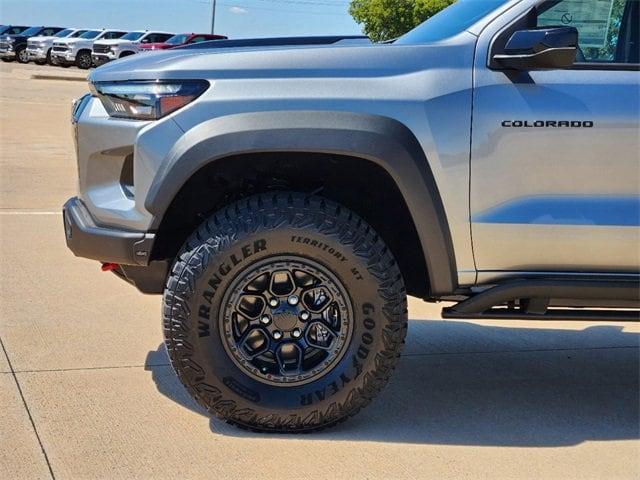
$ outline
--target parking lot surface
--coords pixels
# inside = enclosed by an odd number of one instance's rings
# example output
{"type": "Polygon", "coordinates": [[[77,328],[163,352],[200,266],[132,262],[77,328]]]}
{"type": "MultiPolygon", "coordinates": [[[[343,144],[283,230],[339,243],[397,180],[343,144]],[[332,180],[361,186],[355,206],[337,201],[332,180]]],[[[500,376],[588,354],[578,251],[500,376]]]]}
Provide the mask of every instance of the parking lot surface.
{"type": "Polygon", "coordinates": [[[101,272],[97,263],[76,258],[65,248],[60,207],[75,192],[76,174],[69,119],[71,99],[87,91],[85,82],[41,77],[56,74],[82,79],[86,71],[0,64],[0,341],[0,478],[126,478],[314,479],[521,478],[638,478],[640,474],[639,355],[640,325],[590,322],[442,321],[438,307],[411,299],[409,333],[404,354],[388,388],[362,413],[336,428],[316,434],[294,436],[249,433],[211,419],[192,402],[174,376],[162,344],[159,297],[143,296],[111,274],[101,272]]]}

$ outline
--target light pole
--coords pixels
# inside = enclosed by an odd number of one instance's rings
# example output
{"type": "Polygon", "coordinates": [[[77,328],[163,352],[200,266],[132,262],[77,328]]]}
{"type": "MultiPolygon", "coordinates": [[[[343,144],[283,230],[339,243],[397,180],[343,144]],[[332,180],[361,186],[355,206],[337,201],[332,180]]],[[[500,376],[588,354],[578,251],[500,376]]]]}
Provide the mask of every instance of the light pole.
{"type": "Polygon", "coordinates": [[[216,7],[216,0],[213,0],[212,7],[211,29],[211,34],[214,34],[215,23],[216,7]]]}

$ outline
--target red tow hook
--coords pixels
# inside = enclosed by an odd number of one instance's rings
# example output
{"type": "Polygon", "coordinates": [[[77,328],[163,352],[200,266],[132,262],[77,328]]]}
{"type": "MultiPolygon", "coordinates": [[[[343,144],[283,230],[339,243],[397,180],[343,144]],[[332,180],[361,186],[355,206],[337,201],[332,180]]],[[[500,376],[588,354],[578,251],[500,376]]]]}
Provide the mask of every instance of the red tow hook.
{"type": "Polygon", "coordinates": [[[101,269],[103,272],[107,272],[116,270],[121,267],[119,266],[121,265],[114,263],[103,263],[101,267],[101,269]]]}

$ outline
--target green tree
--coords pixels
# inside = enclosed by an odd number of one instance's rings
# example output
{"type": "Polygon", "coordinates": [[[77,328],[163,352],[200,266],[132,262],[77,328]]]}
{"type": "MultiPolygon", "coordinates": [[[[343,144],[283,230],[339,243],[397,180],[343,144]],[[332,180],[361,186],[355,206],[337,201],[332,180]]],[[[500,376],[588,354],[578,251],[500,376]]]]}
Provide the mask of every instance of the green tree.
{"type": "Polygon", "coordinates": [[[624,13],[626,1],[624,0],[613,0],[612,5],[610,21],[606,39],[604,47],[598,48],[585,48],[583,53],[584,53],[586,59],[592,61],[610,61],[614,60],[616,50],[618,41],[620,27],[622,22],[622,18],[624,13]]]}
{"type": "Polygon", "coordinates": [[[363,25],[363,31],[374,41],[382,41],[399,37],[454,2],[456,0],[352,0],[350,5],[349,12],[357,23],[363,25]]]}

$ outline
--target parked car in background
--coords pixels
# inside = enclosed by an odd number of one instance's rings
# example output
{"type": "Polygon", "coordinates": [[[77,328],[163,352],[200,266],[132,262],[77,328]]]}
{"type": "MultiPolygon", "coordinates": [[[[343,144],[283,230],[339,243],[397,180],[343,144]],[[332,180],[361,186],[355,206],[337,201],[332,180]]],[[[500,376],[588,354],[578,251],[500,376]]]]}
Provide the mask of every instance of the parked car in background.
{"type": "Polygon", "coordinates": [[[4,25],[0,25],[0,35],[19,34],[23,32],[25,30],[29,28],[28,26],[22,26],[4,25]]]}
{"type": "Polygon", "coordinates": [[[190,44],[199,43],[207,41],[220,40],[225,40],[229,38],[223,35],[207,34],[185,33],[181,34],[178,34],[170,38],[163,42],[153,43],[145,43],[140,46],[140,51],[143,52],[173,48],[190,44]]]}
{"type": "Polygon", "coordinates": [[[76,38],[62,39],[54,42],[52,50],[52,59],[58,62],[63,68],[75,64],[78,68],[87,69],[92,66],[92,50],[94,42],[101,40],[110,40],[117,39],[125,35],[127,32],[122,30],[104,29],[94,29],[88,31],[76,38]]]}
{"type": "Polygon", "coordinates": [[[154,31],[132,31],[118,39],[95,42],[93,46],[93,51],[92,58],[93,62],[97,67],[110,61],[129,56],[138,53],[142,44],[149,44],[162,43],[173,37],[174,33],[154,31]]]}
{"type": "Polygon", "coordinates": [[[75,38],[79,37],[87,31],[86,29],[67,28],[52,36],[40,37],[32,37],[27,40],[27,52],[29,61],[33,61],[37,64],[43,65],[44,63],[54,64],[51,57],[51,53],[54,41],[64,38],[75,38]]]}
{"type": "Polygon", "coordinates": [[[54,35],[64,29],[60,27],[33,26],[17,34],[2,35],[0,38],[0,58],[4,61],[11,61],[16,60],[20,63],[28,63],[29,59],[27,52],[27,40],[32,37],[46,37],[54,35]]]}

